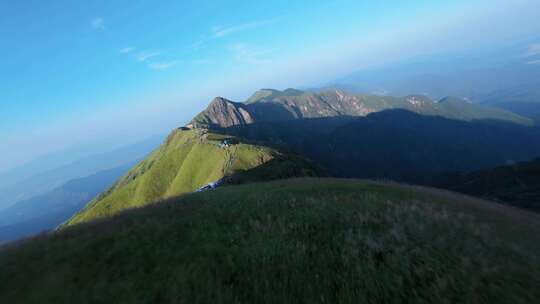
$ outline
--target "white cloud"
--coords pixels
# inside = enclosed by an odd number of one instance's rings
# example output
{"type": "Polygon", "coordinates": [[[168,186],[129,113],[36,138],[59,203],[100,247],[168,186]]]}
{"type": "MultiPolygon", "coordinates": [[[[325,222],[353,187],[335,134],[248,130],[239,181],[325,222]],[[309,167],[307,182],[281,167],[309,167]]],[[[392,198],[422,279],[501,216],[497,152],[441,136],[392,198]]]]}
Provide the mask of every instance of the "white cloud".
{"type": "Polygon", "coordinates": [[[92,20],[91,25],[94,30],[101,30],[105,29],[105,22],[103,18],[101,17],[97,17],[92,20]]]}
{"type": "Polygon", "coordinates": [[[271,53],[273,50],[266,50],[256,49],[245,44],[241,43],[237,43],[230,47],[231,50],[238,61],[250,64],[256,65],[267,64],[271,62],[271,59],[265,58],[267,54],[271,53]]]}
{"type": "Polygon", "coordinates": [[[212,37],[215,38],[219,38],[224,37],[228,35],[247,30],[258,28],[269,24],[272,23],[272,20],[261,20],[263,21],[258,21],[254,22],[239,24],[231,26],[217,26],[212,29],[213,34],[212,37]]]}
{"type": "Polygon", "coordinates": [[[536,44],[531,44],[528,48],[526,54],[525,52],[524,56],[529,57],[537,55],[540,55],[540,43],[534,43],[536,44]]]}
{"type": "Polygon", "coordinates": [[[127,54],[132,52],[136,50],[135,49],[134,47],[126,47],[121,49],[118,51],[122,54],[127,54]]]}
{"type": "Polygon", "coordinates": [[[540,64],[540,59],[536,60],[533,60],[526,63],[528,64],[532,64],[530,65],[536,64],[540,64]]]}
{"type": "Polygon", "coordinates": [[[158,52],[154,52],[144,51],[142,52],[141,52],[136,55],[136,59],[141,62],[143,62],[149,59],[160,55],[162,53],[158,52]]]}
{"type": "Polygon", "coordinates": [[[149,68],[157,70],[163,70],[168,69],[177,65],[181,63],[181,61],[177,60],[173,61],[163,62],[149,63],[148,66],[149,68]]]}

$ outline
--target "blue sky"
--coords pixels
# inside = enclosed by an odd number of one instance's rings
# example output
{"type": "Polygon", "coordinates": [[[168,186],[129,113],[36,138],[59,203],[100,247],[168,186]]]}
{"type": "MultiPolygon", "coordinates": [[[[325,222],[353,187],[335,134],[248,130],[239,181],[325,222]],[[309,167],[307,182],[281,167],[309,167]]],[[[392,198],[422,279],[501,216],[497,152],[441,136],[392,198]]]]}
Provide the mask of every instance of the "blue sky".
{"type": "MultiPolygon", "coordinates": [[[[368,66],[396,62],[412,57],[450,54],[492,48],[530,38],[540,32],[537,15],[540,5],[535,0],[453,1],[293,1],[106,1],[21,1],[0,1],[0,129],[1,171],[45,153],[91,142],[99,143],[114,138],[126,143],[169,130],[185,122],[204,107],[213,96],[221,95],[232,99],[241,100],[257,89],[267,87],[282,88],[316,86],[368,66]]],[[[532,44],[525,52],[534,52],[536,46],[532,44]]]]}

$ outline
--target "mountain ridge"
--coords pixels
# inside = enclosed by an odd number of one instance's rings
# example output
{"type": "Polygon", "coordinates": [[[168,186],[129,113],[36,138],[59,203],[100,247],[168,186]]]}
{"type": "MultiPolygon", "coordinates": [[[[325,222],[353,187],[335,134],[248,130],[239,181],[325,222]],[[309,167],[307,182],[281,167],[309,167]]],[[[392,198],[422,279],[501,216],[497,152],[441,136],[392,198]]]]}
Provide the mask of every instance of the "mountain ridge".
{"type": "Polygon", "coordinates": [[[256,92],[244,102],[235,102],[219,97],[213,100],[208,107],[197,115],[187,126],[192,127],[222,128],[252,124],[256,122],[344,116],[363,117],[371,113],[394,109],[402,109],[425,115],[440,116],[453,119],[469,121],[476,119],[489,119],[509,121],[519,124],[530,125],[535,124],[532,120],[502,109],[478,105],[461,98],[453,96],[446,97],[438,101],[434,101],[423,95],[410,95],[402,97],[351,94],[341,90],[326,90],[318,92],[308,92],[292,89],[281,91],[269,89],[264,89],[256,92]]]}
{"type": "MultiPolygon", "coordinates": [[[[437,164],[437,171],[424,167],[423,176],[411,175],[411,168],[418,165],[419,160],[408,156],[392,168],[401,167],[403,175],[388,175],[393,172],[383,165],[380,175],[373,176],[375,168],[369,166],[379,159],[375,156],[389,154],[378,142],[382,140],[368,136],[373,149],[363,143],[358,134],[368,135],[376,131],[384,135],[386,140],[397,141],[391,137],[403,133],[393,149],[408,148],[421,153],[416,146],[421,138],[425,140],[440,136],[424,131],[442,118],[440,127],[449,128],[454,121],[460,131],[470,121],[491,119],[517,126],[529,121],[519,116],[502,110],[483,107],[455,97],[449,97],[436,102],[423,95],[412,95],[401,97],[366,95],[353,95],[339,90],[325,91],[317,93],[288,89],[284,91],[266,89],[257,92],[245,102],[235,102],[222,97],[217,97],[185,127],[173,131],[162,145],[149,156],[67,222],[67,226],[113,215],[126,209],[143,206],[172,196],[195,191],[206,184],[219,182],[238,171],[245,171],[263,167],[258,174],[251,175],[248,179],[266,174],[276,177],[292,177],[289,173],[275,173],[271,170],[286,172],[288,165],[283,165],[283,161],[293,164],[287,157],[275,157],[282,154],[274,146],[292,147],[292,151],[320,162],[339,176],[354,177],[395,177],[399,180],[410,182],[428,180],[445,171],[455,168],[468,169],[476,156],[478,139],[466,141],[457,148],[447,145],[435,144],[429,148],[443,155],[443,164],[437,164]],[[292,125],[286,126],[286,122],[298,122],[299,138],[283,137],[276,133],[270,138],[257,136],[257,125],[262,123],[271,128],[274,122],[285,122],[285,133],[297,129],[292,125]],[[461,149],[473,155],[464,161],[465,165],[457,166],[458,159],[443,152],[448,150],[459,152],[461,149]],[[323,120],[313,130],[301,124],[310,120],[323,120]],[[359,163],[371,169],[371,175],[359,176],[357,172],[366,171],[354,164],[359,163]],[[356,150],[360,148],[374,159],[358,158],[356,150]],[[326,128],[326,119],[337,119],[328,125],[334,127],[326,128]],[[402,129],[390,130],[394,124],[402,125],[402,129]],[[272,164],[268,172],[264,168],[268,162],[272,164]],[[248,134],[241,133],[244,127],[248,134]]],[[[292,176],[311,174],[316,170],[302,170],[310,164],[300,161],[292,176]]],[[[501,158],[512,155],[522,158],[522,154],[512,154],[507,151],[500,155],[491,155],[487,162],[498,164],[501,158]]],[[[475,136],[486,133],[483,123],[475,131],[475,136]]],[[[388,155],[396,163],[400,158],[388,155]]],[[[496,128],[488,132],[490,137],[496,128]]],[[[442,160],[429,158],[431,162],[442,160]]]]}
{"type": "MultiPolygon", "coordinates": [[[[308,162],[301,163],[299,158],[292,159],[287,155],[273,148],[258,145],[248,142],[239,140],[231,136],[216,134],[201,129],[189,130],[175,129],[167,138],[164,143],[145,159],[134,167],[106,191],[101,194],[87,205],[83,210],[73,216],[64,226],[68,226],[101,218],[112,216],[126,209],[135,208],[154,203],[167,198],[195,191],[206,185],[227,182],[230,178],[232,183],[240,183],[244,181],[256,181],[262,174],[276,177],[317,176],[323,172],[308,162]],[[248,174],[242,173],[257,167],[264,167],[262,173],[248,174]],[[292,168],[300,162],[300,167],[292,168]]],[[[216,101],[222,104],[227,102],[223,100],[216,101]]]]}

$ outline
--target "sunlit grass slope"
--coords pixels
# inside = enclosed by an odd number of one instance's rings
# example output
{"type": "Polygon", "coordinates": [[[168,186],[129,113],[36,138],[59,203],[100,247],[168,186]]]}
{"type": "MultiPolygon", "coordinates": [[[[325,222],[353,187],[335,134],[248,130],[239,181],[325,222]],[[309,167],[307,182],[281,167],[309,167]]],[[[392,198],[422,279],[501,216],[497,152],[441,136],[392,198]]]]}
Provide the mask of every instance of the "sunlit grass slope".
{"type": "Polygon", "coordinates": [[[353,180],[323,179],[295,179],[224,187],[210,192],[190,194],[161,203],[129,211],[111,218],[67,228],[50,236],[44,236],[0,250],[0,303],[537,303],[540,299],[540,218],[535,214],[438,190],[353,180]]]}
{"type": "Polygon", "coordinates": [[[110,189],[92,202],[82,211],[74,216],[66,225],[69,225],[112,215],[122,210],[155,202],[162,199],[188,192],[192,192],[204,185],[218,180],[232,173],[253,168],[272,160],[277,152],[269,148],[241,143],[225,146],[220,146],[225,136],[209,133],[204,130],[175,130],[167,139],[165,143],[145,160],[130,171],[110,189]]]}

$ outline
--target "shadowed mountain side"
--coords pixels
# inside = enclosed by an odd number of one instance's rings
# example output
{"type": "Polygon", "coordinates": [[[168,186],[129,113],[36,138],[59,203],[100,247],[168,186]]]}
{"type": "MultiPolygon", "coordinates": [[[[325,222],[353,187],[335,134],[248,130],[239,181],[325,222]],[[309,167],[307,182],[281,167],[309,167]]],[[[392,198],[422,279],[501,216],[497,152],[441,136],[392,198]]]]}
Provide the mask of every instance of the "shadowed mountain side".
{"type": "Polygon", "coordinates": [[[528,160],[540,156],[540,129],[492,120],[479,120],[467,122],[431,116],[425,116],[402,110],[389,110],[371,114],[364,118],[341,117],[258,123],[245,126],[222,129],[221,132],[261,142],[289,145],[294,151],[318,162],[337,176],[346,177],[375,178],[385,178],[413,183],[432,184],[434,178],[446,172],[467,172],[502,165],[512,161],[528,160]]]}
{"type": "Polygon", "coordinates": [[[329,176],[328,172],[317,164],[300,156],[292,154],[281,154],[276,156],[271,160],[251,169],[235,171],[232,175],[225,177],[224,183],[227,185],[234,185],[283,179],[299,177],[327,177],[329,176]]]}
{"type": "Polygon", "coordinates": [[[247,104],[246,108],[250,111],[257,122],[269,121],[278,120],[290,120],[302,117],[302,115],[296,108],[288,109],[280,104],[274,103],[258,103],[254,104],[247,104]]]}
{"type": "Polygon", "coordinates": [[[540,159],[527,162],[522,162],[517,164],[479,171],[463,175],[448,175],[446,180],[439,186],[455,191],[477,196],[522,208],[529,209],[533,211],[540,212],[540,159]]]}

